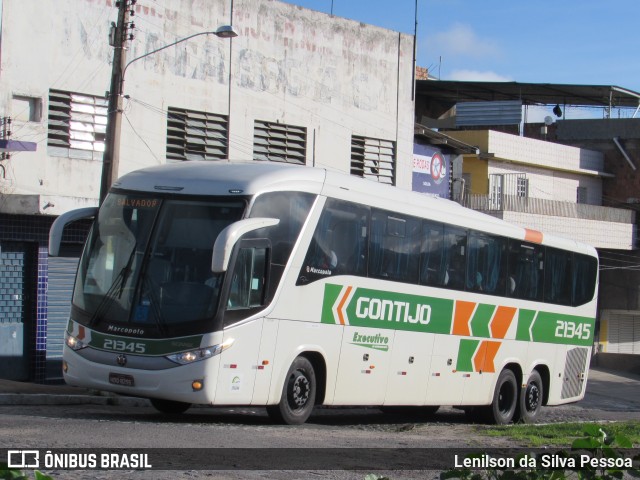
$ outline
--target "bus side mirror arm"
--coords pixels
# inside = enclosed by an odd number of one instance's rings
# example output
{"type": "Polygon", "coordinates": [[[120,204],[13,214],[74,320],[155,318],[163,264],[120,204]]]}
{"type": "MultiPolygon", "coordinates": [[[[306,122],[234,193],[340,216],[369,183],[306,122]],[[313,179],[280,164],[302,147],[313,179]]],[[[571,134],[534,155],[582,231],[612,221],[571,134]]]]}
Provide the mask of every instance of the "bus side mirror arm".
{"type": "Polygon", "coordinates": [[[247,233],[258,229],[277,225],[280,221],[279,219],[269,218],[248,218],[234,223],[225,228],[218,236],[215,242],[213,249],[211,270],[215,273],[221,273],[227,271],[232,251],[235,244],[241,236],[247,233]]]}
{"type": "Polygon", "coordinates": [[[53,223],[50,229],[49,236],[49,247],[48,245],[49,256],[58,256],[64,227],[71,222],[85,218],[95,217],[98,212],[98,207],[87,207],[69,211],[59,216],[53,223]]]}

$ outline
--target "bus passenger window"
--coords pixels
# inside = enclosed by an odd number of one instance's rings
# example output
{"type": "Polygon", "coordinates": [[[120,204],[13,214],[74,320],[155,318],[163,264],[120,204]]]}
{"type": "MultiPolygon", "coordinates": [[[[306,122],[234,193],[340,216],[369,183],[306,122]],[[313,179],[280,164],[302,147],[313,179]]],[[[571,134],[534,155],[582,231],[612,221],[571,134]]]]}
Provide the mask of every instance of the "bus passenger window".
{"type": "Polygon", "coordinates": [[[553,248],[547,248],[546,252],[544,269],[545,273],[545,279],[544,298],[545,302],[567,305],[571,305],[572,267],[571,263],[572,257],[571,252],[561,250],[553,248]]]}
{"type": "Polygon", "coordinates": [[[317,225],[298,278],[297,285],[304,285],[330,276],[341,275],[351,275],[366,276],[369,208],[344,201],[328,199],[317,225]]]}
{"type": "Polygon", "coordinates": [[[443,244],[444,235],[443,233],[444,225],[437,223],[423,222],[423,242],[421,251],[420,274],[420,283],[425,285],[442,286],[445,284],[445,280],[446,266],[444,265],[443,244]]]}
{"type": "Polygon", "coordinates": [[[516,240],[511,240],[509,246],[508,272],[507,295],[511,297],[527,300],[538,301],[542,300],[544,279],[543,271],[544,263],[544,247],[534,244],[526,243],[516,240]]]}
{"type": "Polygon", "coordinates": [[[574,256],[574,263],[572,284],[573,290],[573,305],[576,306],[582,305],[592,300],[595,292],[596,279],[598,270],[598,262],[596,258],[589,256],[575,253],[574,256]]]}
{"type": "Polygon", "coordinates": [[[402,216],[398,214],[380,211],[372,212],[369,258],[369,276],[410,283],[417,283],[418,277],[420,238],[420,223],[416,218],[402,216]]]}
{"type": "Polygon", "coordinates": [[[466,243],[467,237],[466,230],[456,227],[445,225],[444,235],[443,254],[444,280],[443,285],[448,288],[463,290],[464,286],[464,282],[466,265],[466,243]]]}
{"type": "Polygon", "coordinates": [[[505,294],[506,246],[506,241],[503,237],[493,236],[473,232],[469,235],[468,258],[466,277],[466,290],[501,295],[505,294]]]}

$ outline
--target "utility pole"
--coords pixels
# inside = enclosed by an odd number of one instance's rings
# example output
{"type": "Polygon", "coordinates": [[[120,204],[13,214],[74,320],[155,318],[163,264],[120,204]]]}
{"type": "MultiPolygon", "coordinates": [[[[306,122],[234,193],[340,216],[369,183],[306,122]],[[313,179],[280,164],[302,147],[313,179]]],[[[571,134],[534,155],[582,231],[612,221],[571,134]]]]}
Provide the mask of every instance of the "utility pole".
{"type": "Polygon", "coordinates": [[[99,203],[101,204],[106,196],[111,185],[118,177],[118,173],[120,149],[120,139],[123,105],[123,71],[126,65],[126,42],[132,38],[128,32],[130,27],[129,16],[134,14],[132,8],[137,0],[120,0],[115,3],[118,8],[118,16],[117,23],[112,25],[112,30],[110,36],[110,42],[114,49],[110,89],[108,93],[108,111],[104,154],[103,159],[99,203]]]}

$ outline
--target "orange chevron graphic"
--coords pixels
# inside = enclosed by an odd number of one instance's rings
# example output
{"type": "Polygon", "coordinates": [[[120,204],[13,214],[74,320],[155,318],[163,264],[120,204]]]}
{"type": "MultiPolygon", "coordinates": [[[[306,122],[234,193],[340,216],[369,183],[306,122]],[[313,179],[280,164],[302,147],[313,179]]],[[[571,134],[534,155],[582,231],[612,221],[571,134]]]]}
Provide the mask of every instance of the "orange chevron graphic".
{"type": "Polygon", "coordinates": [[[476,307],[476,302],[457,301],[456,300],[452,335],[471,336],[470,328],[469,324],[474,311],[476,307]]]}
{"type": "Polygon", "coordinates": [[[495,368],[494,361],[502,342],[482,341],[473,359],[474,369],[475,372],[495,373],[495,368]]]}
{"type": "Polygon", "coordinates": [[[491,338],[497,338],[504,339],[509,328],[516,314],[517,308],[498,306],[490,325],[491,338]]]}
{"type": "Polygon", "coordinates": [[[345,325],[346,324],[344,316],[344,307],[347,300],[353,288],[352,286],[348,286],[344,295],[340,301],[338,305],[337,312],[338,318],[341,325],[345,325]]]}

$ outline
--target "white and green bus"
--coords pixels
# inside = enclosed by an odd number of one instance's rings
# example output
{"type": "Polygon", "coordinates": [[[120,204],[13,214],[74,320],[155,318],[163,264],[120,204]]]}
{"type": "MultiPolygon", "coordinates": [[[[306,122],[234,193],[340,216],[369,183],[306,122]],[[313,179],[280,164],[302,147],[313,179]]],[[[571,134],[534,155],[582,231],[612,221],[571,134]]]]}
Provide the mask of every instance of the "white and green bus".
{"type": "Polygon", "coordinates": [[[191,404],[265,406],[272,417],[287,424],[304,423],[316,405],[341,406],[418,407],[429,412],[444,404],[478,412],[497,423],[535,420],[542,405],[556,405],[580,400],[584,395],[595,325],[598,261],[595,248],[512,225],[444,200],[321,169],[266,163],[249,164],[189,162],[149,168],[127,174],[115,183],[100,208],[74,210],[57,218],[50,233],[50,255],[57,255],[65,223],[86,217],[96,217],[79,264],[65,341],[62,370],[68,384],[148,398],[156,409],[169,413],[184,412],[191,404]]]}

